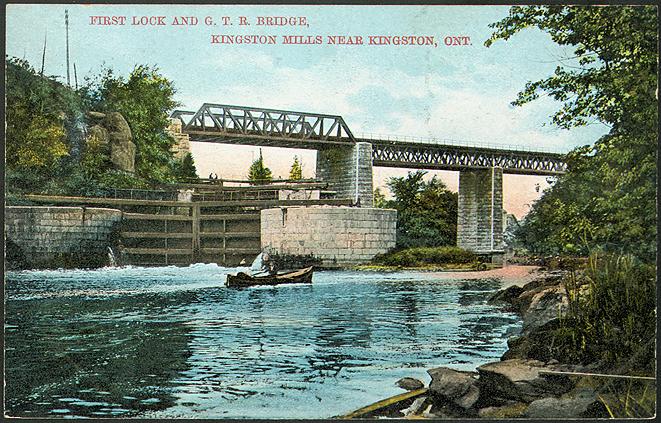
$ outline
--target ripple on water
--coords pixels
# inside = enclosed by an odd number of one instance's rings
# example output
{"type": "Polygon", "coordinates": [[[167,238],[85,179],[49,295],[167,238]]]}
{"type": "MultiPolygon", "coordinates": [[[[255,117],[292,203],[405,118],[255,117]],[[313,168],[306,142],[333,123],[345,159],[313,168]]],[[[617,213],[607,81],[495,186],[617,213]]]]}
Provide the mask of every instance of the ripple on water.
{"type": "Polygon", "coordinates": [[[240,270],[202,264],[183,268],[172,267],[156,268],[123,267],[94,270],[8,272],[6,286],[6,392],[8,413],[16,416],[107,417],[260,418],[328,418],[400,392],[394,382],[405,375],[428,380],[427,368],[450,364],[461,370],[498,358],[506,348],[506,338],[519,330],[519,318],[486,304],[486,297],[500,286],[493,280],[464,281],[439,279],[438,274],[414,272],[390,272],[316,271],[313,284],[235,290],[222,287],[226,274],[240,270]]]}

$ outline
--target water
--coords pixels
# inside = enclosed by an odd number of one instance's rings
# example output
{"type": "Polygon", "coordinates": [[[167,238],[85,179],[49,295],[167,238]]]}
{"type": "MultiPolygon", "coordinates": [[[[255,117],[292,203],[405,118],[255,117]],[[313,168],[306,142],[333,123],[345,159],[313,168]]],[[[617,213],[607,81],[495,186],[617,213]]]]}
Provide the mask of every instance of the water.
{"type": "Polygon", "coordinates": [[[117,266],[117,261],[114,252],[110,246],[107,247],[108,253],[108,264],[110,267],[114,267],[117,266]]]}
{"type": "Polygon", "coordinates": [[[94,270],[8,272],[6,276],[6,412],[12,416],[195,418],[330,418],[403,391],[394,385],[399,378],[409,376],[428,382],[427,368],[445,365],[464,370],[499,358],[506,349],[506,338],[520,329],[519,318],[484,302],[499,285],[495,280],[444,280],[430,273],[414,272],[383,273],[344,271],[316,271],[311,285],[288,285],[237,290],[221,287],[227,273],[239,271],[205,264],[188,267],[139,268],[119,267],[94,270]]]}

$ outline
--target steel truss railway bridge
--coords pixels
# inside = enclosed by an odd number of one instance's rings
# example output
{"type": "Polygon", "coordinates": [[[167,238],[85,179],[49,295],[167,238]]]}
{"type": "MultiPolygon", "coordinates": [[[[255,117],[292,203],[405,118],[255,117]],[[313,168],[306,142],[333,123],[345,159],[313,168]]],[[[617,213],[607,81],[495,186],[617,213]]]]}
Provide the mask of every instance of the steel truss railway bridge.
{"type": "Polygon", "coordinates": [[[524,150],[520,148],[498,148],[493,146],[461,145],[447,141],[441,142],[426,140],[397,139],[383,136],[355,136],[341,116],[261,108],[205,103],[196,112],[177,110],[170,116],[181,121],[182,133],[188,135],[190,141],[279,147],[317,150],[317,177],[329,183],[341,198],[351,199],[364,207],[373,205],[372,166],[459,171],[458,245],[483,254],[497,255],[503,251],[502,228],[502,174],[558,175],[567,171],[563,154],[524,150]]]}

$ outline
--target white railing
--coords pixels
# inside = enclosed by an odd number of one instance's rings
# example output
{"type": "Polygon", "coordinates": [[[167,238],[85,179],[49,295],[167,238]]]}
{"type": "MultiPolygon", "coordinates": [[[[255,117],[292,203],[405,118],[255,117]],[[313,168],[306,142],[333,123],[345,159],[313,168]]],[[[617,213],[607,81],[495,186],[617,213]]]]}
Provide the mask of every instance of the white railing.
{"type": "Polygon", "coordinates": [[[460,146],[478,148],[484,148],[532,152],[537,152],[559,154],[566,154],[563,152],[542,147],[497,143],[490,143],[474,141],[460,140],[448,138],[425,137],[401,135],[363,132],[355,138],[369,140],[392,141],[433,144],[455,146],[460,146]]]}

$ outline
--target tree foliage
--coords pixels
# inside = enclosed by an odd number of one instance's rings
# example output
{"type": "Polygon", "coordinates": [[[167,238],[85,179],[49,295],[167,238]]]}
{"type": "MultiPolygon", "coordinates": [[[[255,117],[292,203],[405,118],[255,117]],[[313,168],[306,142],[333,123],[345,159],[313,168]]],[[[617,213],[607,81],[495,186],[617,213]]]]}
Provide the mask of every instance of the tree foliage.
{"type": "Polygon", "coordinates": [[[379,187],[378,187],[374,189],[373,194],[373,204],[375,208],[386,208],[387,206],[387,201],[385,196],[382,192],[379,187]]]}
{"type": "Polygon", "coordinates": [[[397,247],[405,248],[414,247],[431,247],[451,245],[456,245],[457,217],[457,194],[450,192],[442,181],[435,176],[428,181],[424,181],[425,171],[409,172],[406,177],[392,177],[388,180],[387,184],[395,199],[384,202],[386,207],[396,209],[398,213],[397,230],[397,247]]]}
{"type": "Polygon", "coordinates": [[[175,160],[170,149],[174,141],[166,132],[168,111],[176,105],[172,98],[174,91],[172,83],[158,73],[157,69],[138,65],[127,78],[116,77],[111,69],[104,69],[99,76],[87,80],[86,85],[78,91],[58,82],[56,78],[40,75],[25,60],[6,57],[6,185],[9,195],[24,193],[44,193],[68,195],[98,195],[106,188],[148,187],[150,182],[172,182],[181,175],[189,175],[195,171],[191,159],[175,160]],[[90,133],[85,141],[86,113],[91,110],[102,111],[119,111],[128,121],[137,149],[137,172],[135,176],[112,170],[108,146],[90,133]]]}
{"type": "Polygon", "coordinates": [[[289,175],[289,179],[292,180],[301,180],[302,178],[302,165],[299,160],[298,156],[294,156],[294,160],[291,166],[289,175]]]}
{"type": "Polygon", "coordinates": [[[495,31],[486,46],[498,40],[506,40],[525,28],[535,27],[548,33],[555,42],[573,49],[573,57],[563,61],[551,76],[538,81],[528,82],[513,104],[523,105],[545,94],[561,102],[561,107],[552,117],[552,122],[564,129],[599,122],[609,126],[611,131],[592,145],[575,149],[567,156],[569,170],[535,203],[520,232],[527,245],[535,252],[556,252],[585,253],[594,248],[620,252],[629,252],[650,260],[656,253],[656,166],[658,121],[657,104],[657,8],[650,6],[514,6],[506,18],[491,25],[495,31]]]}
{"type": "Polygon", "coordinates": [[[81,101],[70,89],[53,79],[39,76],[26,60],[14,58],[6,58],[6,163],[8,172],[21,172],[28,188],[30,179],[37,185],[41,185],[42,179],[50,178],[63,157],[67,156],[70,150],[65,131],[66,120],[81,106],[81,101]]]}
{"type": "Polygon", "coordinates": [[[129,125],[136,148],[136,175],[152,182],[173,182],[177,164],[171,151],[174,141],[165,129],[169,124],[168,113],[179,104],[173,99],[175,92],[174,84],[163,76],[157,67],[137,65],[127,78],[115,75],[112,69],[103,69],[100,75],[88,81],[84,89],[85,94],[93,109],[99,111],[116,111],[122,114],[129,125]]]}
{"type": "Polygon", "coordinates": [[[197,173],[193,158],[191,153],[187,153],[176,166],[175,175],[178,181],[186,181],[197,178],[197,173]]]}
{"type": "Polygon", "coordinates": [[[249,168],[248,179],[255,184],[263,184],[273,179],[273,177],[270,169],[264,165],[264,163],[261,148],[260,151],[259,158],[254,161],[249,168]]]}

